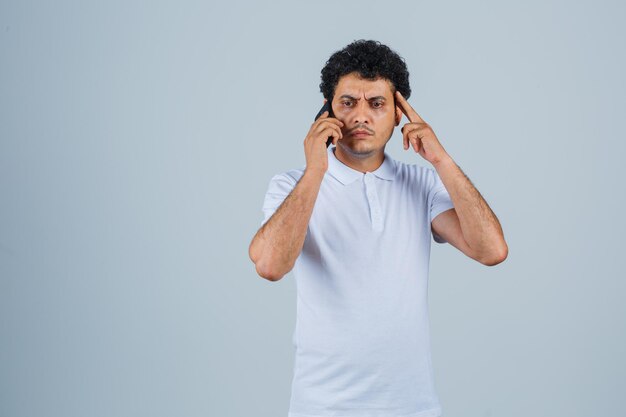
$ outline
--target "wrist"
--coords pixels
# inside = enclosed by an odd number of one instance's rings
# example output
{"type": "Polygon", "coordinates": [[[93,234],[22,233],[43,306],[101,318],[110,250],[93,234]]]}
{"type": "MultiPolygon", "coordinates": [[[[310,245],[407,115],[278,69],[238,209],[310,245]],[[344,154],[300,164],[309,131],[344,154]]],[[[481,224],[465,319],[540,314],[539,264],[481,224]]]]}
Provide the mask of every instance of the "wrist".
{"type": "Polygon", "coordinates": [[[304,171],[303,176],[315,178],[320,180],[321,181],[325,175],[326,171],[320,168],[306,168],[304,171]]]}
{"type": "Polygon", "coordinates": [[[447,166],[456,165],[454,161],[449,154],[446,153],[446,154],[435,162],[432,163],[432,164],[436,170],[440,170],[439,169],[447,166]]]}

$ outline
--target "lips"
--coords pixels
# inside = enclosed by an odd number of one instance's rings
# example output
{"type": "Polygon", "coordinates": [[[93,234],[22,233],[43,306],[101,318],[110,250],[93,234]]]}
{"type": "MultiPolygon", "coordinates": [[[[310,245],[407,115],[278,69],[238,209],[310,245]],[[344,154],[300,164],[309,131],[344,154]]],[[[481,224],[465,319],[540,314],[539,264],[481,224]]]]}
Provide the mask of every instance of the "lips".
{"type": "Polygon", "coordinates": [[[367,131],[363,130],[356,130],[351,133],[352,136],[359,136],[357,137],[365,136],[369,136],[372,134],[367,131]]]}

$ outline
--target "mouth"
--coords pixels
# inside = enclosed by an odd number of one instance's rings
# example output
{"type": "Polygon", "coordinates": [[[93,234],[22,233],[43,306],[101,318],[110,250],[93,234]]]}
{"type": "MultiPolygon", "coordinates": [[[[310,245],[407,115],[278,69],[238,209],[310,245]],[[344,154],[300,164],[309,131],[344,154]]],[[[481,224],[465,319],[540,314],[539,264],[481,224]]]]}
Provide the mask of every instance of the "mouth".
{"type": "Polygon", "coordinates": [[[355,131],[350,134],[350,135],[356,137],[364,137],[371,136],[372,134],[366,131],[355,131]]]}

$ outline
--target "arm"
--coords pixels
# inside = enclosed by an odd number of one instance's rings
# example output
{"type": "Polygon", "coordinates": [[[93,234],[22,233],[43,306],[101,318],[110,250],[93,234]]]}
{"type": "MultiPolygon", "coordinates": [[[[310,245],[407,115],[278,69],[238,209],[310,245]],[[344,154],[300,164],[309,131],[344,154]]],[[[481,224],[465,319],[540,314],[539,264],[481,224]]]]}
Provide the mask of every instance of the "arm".
{"type": "Polygon", "coordinates": [[[508,256],[508,247],[505,241],[500,223],[483,198],[470,181],[447,153],[430,127],[409,104],[399,91],[395,91],[398,105],[398,116],[403,112],[411,122],[402,127],[404,149],[408,150],[410,143],[416,152],[432,164],[451,198],[454,208],[441,213],[432,220],[431,225],[433,232],[449,242],[468,256],[486,265],[494,265],[503,261],[508,256]]]}
{"type": "Polygon", "coordinates": [[[298,256],[302,250],[308,225],[313,209],[324,175],[324,171],[318,170],[305,170],[304,174],[290,193],[272,216],[258,231],[253,238],[249,247],[249,256],[255,264],[257,273],[262,277],[272,281],[279,280],[292,269],[298,256]]]}
{"type": "Polygon", "coordinates": [[[257,274],[271,281],[279,280],[294,267],[295,262],[303,247],[308,225],[325,173],[328,169],[327,142],[329,135],[333,137],[333,144],[343,136],[341,129],[344,123],[334,118],[328,117],[330,111],[324,111],[315,121],[312,125],[304,140],[306,163],[306,168],[301,178],[267,222],[261,227],[252,240],[249,247],[249,258],[255,263],[257,274]]]}
{"type": "Polygon", "coordinates": [[[448,210],[437,216],[431,223],[433,232],[445,239],[468,256],[488,266],[495,265],[505,260],[508,254],[508,247],[505,241],[500,223],[495,215],[481,195],[451,157],[448,156],[433,164],[452,200],[454,205],[454,209],[448,210]]]}

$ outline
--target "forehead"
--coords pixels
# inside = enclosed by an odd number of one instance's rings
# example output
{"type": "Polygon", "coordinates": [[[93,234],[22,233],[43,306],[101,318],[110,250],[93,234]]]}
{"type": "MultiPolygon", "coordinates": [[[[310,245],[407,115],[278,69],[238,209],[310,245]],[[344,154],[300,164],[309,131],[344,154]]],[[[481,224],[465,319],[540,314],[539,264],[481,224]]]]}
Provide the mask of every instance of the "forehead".
{"type": "Polygon", "coordinates": [[[335,90],[335,96],[346,94],[359,97],[360,96],[370,97],[373,96],[380,96],[393,97],[393,84],[388,79],[382,78],[374,80],[370,80],[362,78],[356,73],[351,73],[342,76],[339,80],[335,90]]]}

